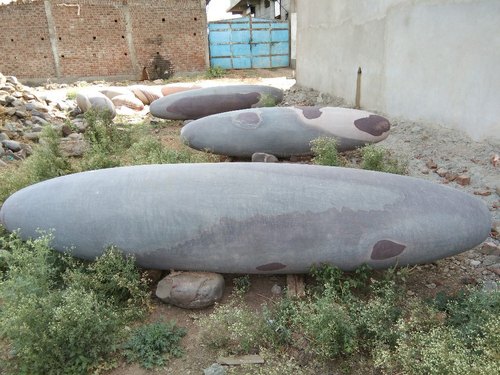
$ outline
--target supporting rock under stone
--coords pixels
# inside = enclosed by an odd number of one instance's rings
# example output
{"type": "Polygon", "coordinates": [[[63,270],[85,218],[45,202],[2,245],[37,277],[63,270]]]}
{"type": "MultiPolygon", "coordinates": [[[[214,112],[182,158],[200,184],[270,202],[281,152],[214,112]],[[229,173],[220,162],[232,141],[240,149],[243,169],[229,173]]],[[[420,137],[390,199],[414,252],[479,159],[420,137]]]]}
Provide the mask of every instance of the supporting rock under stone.
{"type": "Polygon", "coordinates": [[[176,272],[169,275],[161,280],[158,284],[156,291],[156,296],[164,302],[183,308],[193,309],[194,308],[202,308],[210,306],[221,299],[224,291],[224,279],[221,274],[205,272],[184,272],[180,273],[176,272]]]}

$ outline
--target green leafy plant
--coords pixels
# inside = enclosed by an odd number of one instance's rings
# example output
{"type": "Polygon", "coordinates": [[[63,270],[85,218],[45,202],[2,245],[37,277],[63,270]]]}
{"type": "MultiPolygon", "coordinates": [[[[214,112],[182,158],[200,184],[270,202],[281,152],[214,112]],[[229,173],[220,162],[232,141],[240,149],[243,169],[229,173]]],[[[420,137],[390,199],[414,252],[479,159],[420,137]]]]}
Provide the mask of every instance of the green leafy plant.
{"type": "Polygon", "coordinates": [[[82,170],[90,170],[120,166],[121,162],[120,158],[123,154],[132,144],[134,139],[131,128],[122,128],[112,122],[111,112],[107,111],[97,110],[91,109],[85,113],[85,118],[88,124],[85,133],[85,138],[89,144],[89,146],[83,156],[82,165],[82,170]]]}
{"type": "Polygon", "coordinates": [[[94,263],[84,263],[54,251],[50,247],[51,236],[46,235],[34,240],[24,242],[15,234],[0,237],[1,248],[10,253],[7,266],[0,283],[0,298],[2,302],[0,313],[0,335],[10,345],[12,356],[6,363],[10,373],[23,374],[85,374],[103,362],[110,361],[110,356],[117,348],[125,333],[125,324],[145,311],[144,298],[147,289],[138,275],[132,272],[126,258],[105,254],[94,263]],[[124,301],[124,289],[128,290],[130,298],[124,301]],[[114,272],[110,275],[104,276],[105,270],[114,272]],[[106,276],[111,286],[104,285],[106,276]]]}
{"type": "Polygon", "coordinates": [[[219,78],[220,78],[226,75],[226,70],[223,68],[219,66],[212,66],[208,68],[206,72],[206,78],[210,79],[219,78]]]}
{"type": "Polygon", "coordinates": [[[243,276],[237,277],[233,279],[234,291],[235,294],[242,296],[247,293],[250,289],[251,283],[249,275],[245,275],[243,276]]]}
{"type": "Polygon", "coordinates": [[[340,166],[340,161],[337,149],[337,142],[335,138],[325,137],[320,137],[311,141],[311,149],[314,155],[313,161],[315,164],[329,166],[340,166]]]}
{"type": "Polygon", "coordinates": [[[42,131],[39,144],[34,147],[33,154],[20,165],[17,165],[0,170],[0,202],[4,201],[7,197],[16,191],[31,184],[55,177],[64,175],[73,172],[71,165],[67,157],[62,154],[59,148],[60,140],[60,136],[58,132],[50,126],[46,126],[42,131]]]}
{"type": "Polygon", "coordinates": [[[129,362],[138,362],[144,367],[148,369],[156,367],[163,366],[170,357],[179,357],[183,355],[183,351],[180,345],[181,338],[186,334],[185,328],[177,327],[174,322],[156,322],[150,324],[144,325],[136,329],[132,334],[130,338],[124,346],[124,354],[129,362]]]}
{"type": "Polygon", "coordinates": [[[200,334],[202,343],[212,348],[220,350],[228,354],[247,354],[257,350],[264,340],[263,332],[265,323],[261,315],[254,312],[244,307],[239,298],[236,298],[231,301],[223,305],[217,304],[213,312],[209,315],[199,320],[200,334]]]}
{"type": "Polygon", "coordinates": [[[340,304],[335,302],[335,298],[327,290],[323,295],[317,298],[311,303],[301,303],[300,310],[295,319],[296,330],[302,333],[308,343],[307,350],[324,360],[334,359],[339,356],[344,356],[352,354],[357,350],[358,345],[354,317],[350,316],[346,307],[340,304]]]}
{"type": "Polygon", "coordinates": [[[388,151],[382,147],[373,145],[369,145],[362,149],[362,168],[364,169],[384,172],[396,174],[405,174],[407,169],[405,164],[392,157],[388,151]]]}

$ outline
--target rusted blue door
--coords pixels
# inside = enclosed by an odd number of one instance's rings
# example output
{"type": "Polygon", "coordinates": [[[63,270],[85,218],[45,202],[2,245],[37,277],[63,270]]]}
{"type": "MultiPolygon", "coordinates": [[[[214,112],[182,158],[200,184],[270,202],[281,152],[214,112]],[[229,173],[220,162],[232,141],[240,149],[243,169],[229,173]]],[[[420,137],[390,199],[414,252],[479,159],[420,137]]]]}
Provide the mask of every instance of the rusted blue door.
{"type": "Polygon", "coordinates": [[[212,22],[208,24],[209,30],[210,64],[213,67],[217,66],[226,69],[271,68],[289,66],[289,23],[272,20],[248,17],[241,18],[212,22]]]}

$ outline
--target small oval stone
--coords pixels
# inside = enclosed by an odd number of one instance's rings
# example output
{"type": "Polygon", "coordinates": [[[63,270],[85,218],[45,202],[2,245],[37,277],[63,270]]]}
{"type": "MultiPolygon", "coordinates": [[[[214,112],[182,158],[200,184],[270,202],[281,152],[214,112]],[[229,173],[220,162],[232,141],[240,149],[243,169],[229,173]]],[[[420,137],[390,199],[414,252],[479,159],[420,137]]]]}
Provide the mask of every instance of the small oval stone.
{"type": "Polygon", "coordinates": [[[11,140],[4,140],[3,139],[2,144],[5,148],[9,149],[14,152],[17,152],[21,150],[21,145],[19,142],[11,140]]]}
{"type": "Polygon", "coordinates": [[[177,272],[169,275],[164,278],[158,283],[156,291],[156,296],[164,302],[183,308],[193,309],[196,308],[202,308],[210,306],[221,299],[224,291],[224,279],[221,274],[206,272],[177,272]]]}

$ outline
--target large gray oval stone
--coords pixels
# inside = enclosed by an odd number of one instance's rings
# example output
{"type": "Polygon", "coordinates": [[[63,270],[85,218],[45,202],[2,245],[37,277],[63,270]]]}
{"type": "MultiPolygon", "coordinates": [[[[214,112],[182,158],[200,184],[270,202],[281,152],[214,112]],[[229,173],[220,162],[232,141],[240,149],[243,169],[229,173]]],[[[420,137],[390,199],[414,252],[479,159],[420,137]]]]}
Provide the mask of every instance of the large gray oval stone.
{"type": "Polygon", "coordinates": [[[221,299],[224,291],[224,279],[221,274],[206,272],[177,272],[169,275],[164,278],[158,283],[156,291],[156,296],[164,302],[183,308],[203,308],[212,305],[221,299]]]}

